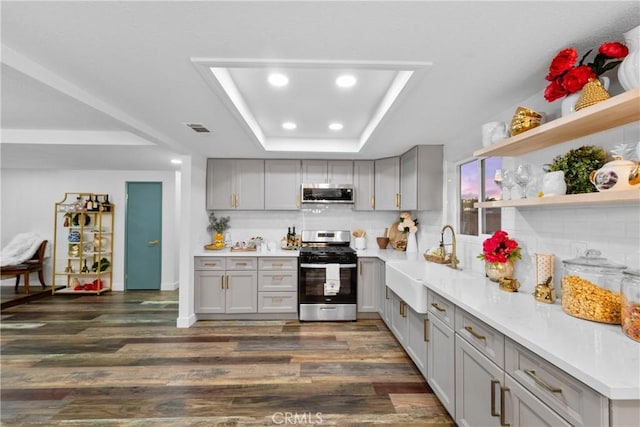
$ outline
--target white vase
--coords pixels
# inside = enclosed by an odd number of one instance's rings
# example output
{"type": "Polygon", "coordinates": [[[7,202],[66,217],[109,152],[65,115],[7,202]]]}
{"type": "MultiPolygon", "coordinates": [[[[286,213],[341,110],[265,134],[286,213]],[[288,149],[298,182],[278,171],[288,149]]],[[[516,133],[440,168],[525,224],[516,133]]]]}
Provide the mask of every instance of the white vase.
{"type": "MultiPolygon", "coordinates": [[[[575,106],[582,93],[582,90],[574,93],[566,96],[562,101],[561,108],[561,116],[566,116],[575,112],[575,106]]],[[[605,76],[598,77],[602,83],[602,85],[607,91],[609,87],[610,79],[605,76]]]]}
{"type": "Polygon", "coordinates": [[[544,196],[551,196],[562,195],[566,194],[566,183],[564,177],[564,171],[555,171],[546,173],[543,177],[542,190],[544,196]]]}
{"type": "Polygon", "coordinates": [[[623,60],[618,69],[618,78],[621,85],[626,91],[636,87],[640,87],[640,25],[623,34],[625,43],[629,49],[629,53],[623,60]]]}
{"type": "Polygon", "coordinates": [[[408,233],[407,237],[407,241],[406,252],[417,252],[418,248],[417,241],[415,233],[408,233]]]}

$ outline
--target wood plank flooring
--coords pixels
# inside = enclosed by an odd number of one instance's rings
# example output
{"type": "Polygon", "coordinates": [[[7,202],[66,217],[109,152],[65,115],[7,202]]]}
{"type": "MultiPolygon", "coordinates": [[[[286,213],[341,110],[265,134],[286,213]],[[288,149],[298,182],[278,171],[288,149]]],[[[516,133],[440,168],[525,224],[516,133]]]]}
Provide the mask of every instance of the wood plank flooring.
{"type": "Polygon", "coordinates": [[[187,329],[176,328],[177,292],[111,292],[100,295],[60,295],[48,297],[1,310],[1,420],[2,426],[195,426],[351,425],[444,426],[455,425],[382,321],[366,320],[355,322],[239,321],[202,321],[187,329]]]}

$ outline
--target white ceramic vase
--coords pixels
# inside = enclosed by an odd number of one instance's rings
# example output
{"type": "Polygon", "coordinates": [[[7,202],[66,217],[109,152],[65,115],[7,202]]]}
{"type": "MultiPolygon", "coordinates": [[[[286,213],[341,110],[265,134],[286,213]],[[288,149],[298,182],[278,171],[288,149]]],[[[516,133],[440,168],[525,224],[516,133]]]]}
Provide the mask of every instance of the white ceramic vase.
{"type": "Polygon", "coordinates": [[[629,49],[629,53],[623,60],[618,69],[618,78],[621,85],[626,91],[636,87],[640,87],[640,25],[623,34],[625,43],[629,49]]]}
{"type": "Polygon", "coordinates": [[[566,194],[566,183],[564,177],[564,171],[555,171],[546,173],[543,177],[542,190],[544,196],[551,196],[562,195],[566,194]]]}
{"type": "Polygon", "coordinates": [[[407,241],[406,252],[417,252],[418,250],[417,239],[415,233],[408,233],[407,237],[407,241]]]}
{"type": "MultiPolygon", "coordinates": [[[[580,97],[582,93],[582,90],[574,93],[566,96],[562,101],[561,108],[561,116],[566,116],[575,112],[575,106],[580,97]]],[[[605,76],[598,77],[606,91],[608,90],[610,82],[609,78],[605,76]]]]}

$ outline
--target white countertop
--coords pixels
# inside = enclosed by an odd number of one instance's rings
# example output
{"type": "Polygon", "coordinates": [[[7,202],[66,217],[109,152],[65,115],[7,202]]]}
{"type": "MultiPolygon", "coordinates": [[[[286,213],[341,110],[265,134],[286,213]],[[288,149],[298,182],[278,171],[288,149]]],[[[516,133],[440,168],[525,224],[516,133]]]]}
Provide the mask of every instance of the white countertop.
{"type": "Polygon", "coordinates": [[[195,251],[194,256],[198,257],[205,256],[214,256],[237,257],[298,257],[300,251],[296,250],[286,250],[278,249],[275,251],[231,251],[230,248],[225,248],[221,250],[207,250],[203,248],[203,249],[195,251]]]}
{"type": "MultiPolygon", "coordinates": [[[[479,274],[453,270],[446,266],[425,262],[435,274],[424,279],[425,286],[540,356],[612,400],[640,400],[640,344],[624,335],[620,326],[598,323],[576,318],[563,312],[559,299],[554,304],[538,303],[530,293],[500,291],[497,284],[479,274]]],[[[394,259],[387,265],[401,270],[403,262],[397,259],[397,255],[392,255],[394,259]]],[[[380,255],[381,260],[387,254],[384,250],[380,255]]]]}
{"type": "MultiPolygon", "coordinates": [[[[640,344],[624,335],[619,325],[608,325],[576,318],[563,313],[559,299],[554,305],[537,302],[531,294],[518,292],[512,293],[499,290],[498,285],[477,273],[453,270],[448,267],[423,261],[438,273],[424,279],[424,285],[502,333],[560,368],[608,398],[614,400],[640,400],[640,344]]],[[[374,248],[357,251],[358,256],[364,258],[369,257],[378,258],[401,270],[403,261],[412,262],[424,260],[421,253],[409,254],[391,249],[382,250],[374,248]]],[[[227,249],[219,251],[199,251],[194,256],[242,256],[297,257],[300,251],[250,252],[232,252],[227,249]]]]}

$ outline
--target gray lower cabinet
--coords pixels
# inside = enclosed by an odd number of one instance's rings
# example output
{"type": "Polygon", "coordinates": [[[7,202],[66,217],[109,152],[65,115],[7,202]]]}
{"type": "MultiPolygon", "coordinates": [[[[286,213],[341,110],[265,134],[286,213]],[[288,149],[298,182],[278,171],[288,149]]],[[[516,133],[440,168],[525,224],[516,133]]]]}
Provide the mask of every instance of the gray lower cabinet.
{"type": "Polygon", "coordinates": [[[428,314],[427,371],[426,379],[431,388],[443,405],[451,415],[455,417],[455,348],[454,317],[455,307],[452,303],[429,290],[428,295],[428,314]]]}
{"type": "Polygon", "coordinates": [[[257,258],[196,257],[195,262],[195,312],[200,313],[226,314],[257,313],[257,258]]]}
{"type": "Polygon", "coordinates": [[[358,279],[357,296],[358,300],[357,305],[357,311],[362,313],[365,312],[379,312],[379,307],[378,299],[379,297],[379,283],[381,283],[380,275],[384,268],[384,263],[376,258],[364,258],[360,257],[358,261],[358,279]]]}
{"type": "Polygon", "coordinates": [[[265,165],[264,186],[264,206],[266,210],[296,210],[300,209],[301,164],[300,160],[290,160],[270,159],[264,161],[265,165]]]}
{"type": "Polygon", "coordinates": [[[258,260],[258,313],[297,313],[298,308],[297,293],[298,272],[297,271],[297,258],[285,257],[260,257],[258,260]]]}

